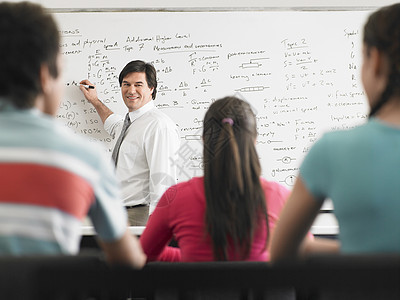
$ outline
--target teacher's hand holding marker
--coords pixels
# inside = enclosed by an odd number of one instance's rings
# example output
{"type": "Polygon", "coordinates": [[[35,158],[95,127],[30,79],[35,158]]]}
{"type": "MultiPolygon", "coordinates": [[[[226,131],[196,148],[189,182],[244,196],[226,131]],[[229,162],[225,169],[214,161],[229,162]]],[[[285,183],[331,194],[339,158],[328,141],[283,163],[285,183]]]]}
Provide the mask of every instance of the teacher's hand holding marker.
{"type": "MultiPolygon", "coordinates": [[[[86,92],[90,92],[91,90],[95,90],[95,85],[88,80],[86,79],[84,80],[83,80],[79,83],[79,87],[80,89],[84,94],[86,97],[86,92]]],[[[95,93],[97,97],[97,92],[94,93],[91,93],[93,96],[95,93]]]]}
{"type": "Polygon", "coordinates": [[[104,123],[105,121],[113,112],[99,100],[97,93],[97,91],[94,84],[89,81],[89,80],[85,79],[80,82],[80,86],[79,87],[85,97],[94,107],[98,113],[100,117],[102,122],[104,123]]]}

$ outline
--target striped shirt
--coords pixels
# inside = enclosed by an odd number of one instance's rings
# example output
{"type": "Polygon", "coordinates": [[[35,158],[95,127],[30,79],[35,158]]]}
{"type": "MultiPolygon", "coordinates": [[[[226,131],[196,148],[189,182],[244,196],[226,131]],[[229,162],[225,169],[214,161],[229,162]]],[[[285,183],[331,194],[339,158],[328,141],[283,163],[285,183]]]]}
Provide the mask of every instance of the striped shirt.
{"type": "Polygon", "coordinates": [[[36,109],[20,110],[0,105],[0,254],[22,255],[27,254],[76,254],[79,250],[82,220],[88,215],[101,240],[108,242],[114,241],[122,237],[126,229],[127,217],[119,196],[119,188],[110,159],[106,157],[100,146],[88,142],[62,125],[55,119],[42,113],[36,109]]]}

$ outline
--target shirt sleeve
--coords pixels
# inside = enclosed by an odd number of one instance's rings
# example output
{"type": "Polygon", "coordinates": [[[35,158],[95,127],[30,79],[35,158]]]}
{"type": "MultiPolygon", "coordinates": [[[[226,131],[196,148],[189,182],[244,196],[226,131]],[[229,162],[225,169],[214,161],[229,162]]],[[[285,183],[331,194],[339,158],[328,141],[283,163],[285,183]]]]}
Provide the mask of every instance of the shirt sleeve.
{"type": "Polygon", "coordinates": [[[104,124],[104,128],[107,133],[113,138],[114,138],[121,132],[124,120],[124,117],[120,115],[116,114],[112,114],[105,120],[104,124]]]}
{"type": "Polygon", "coordinates": [[[305,185],[311,194],[319,201],[323,201],[326,197],[326,194],[329,181],[330,182],[328,166],[328,155],[329,150],[328,141],[326,135],[314,143],[309,152],[306,156],[300,168],[300,175],[305,185]]]}
{"type": "Polygon", "coordinates": [[[180,250],[177,248],[176,250],[167,246],[173,236],[172,228],[170,228],[169,217],[169,211],[171,209],[171,200],[169,196],[171,193],[167,190],[163,195],[152,215],[150,216],[145,229],[140,238],[141,245],[148,258],[148,261],[162,260],[167,261],[175,261],[180,260],[180,250]]]}
{"type": "Polygon", "coordinates": [[[149,134],[146,140],[145,147],[147,161],[150,172],[149,179],[150,177],[149,184],[150,200],[149,215],[153,212],[161,196],[168,188],[176,183],[176,156],[179,149],[179,143],[180,145],[179,137],[176,130],[166,127],[161,128],[155,128],[150,136],[149,134]]]}

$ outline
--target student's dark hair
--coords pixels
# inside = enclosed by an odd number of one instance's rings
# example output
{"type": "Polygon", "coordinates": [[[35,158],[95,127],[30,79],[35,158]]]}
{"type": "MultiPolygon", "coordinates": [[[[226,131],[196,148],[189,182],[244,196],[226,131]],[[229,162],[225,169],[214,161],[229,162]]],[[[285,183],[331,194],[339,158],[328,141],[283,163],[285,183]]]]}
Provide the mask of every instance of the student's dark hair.
{"type": "Polygon", "coordinates": [[[145,73],[146,77],[146,80],[149,88],[154,88],[152,95],[152,97],[153,101],[156,97],[157,89],[157,84],[156,71],[153,65],[140,60],[136,60],[128,63],[123,69],[120,73],[119,78],[119,83],[121,87],[123,79],[129,74],[132,73],[140,72],[141,73],[145,73]]]}
{"type": "Polygon", "coordinates": [[[235,97],[226,97],[212,103],[205,116],[203,127],[204,151],[204,181],[206,201],[206,207],[205,220],[207,233],[211,236],[215,260],[227,260],[229,248],[232,244],[235,255],[240,259],[245,259],[249,256],[255,231],[260,221],[265,221],[269,233],[267,210],[264,193],[260,182],[261,168],[255,146],[255,141],[257,136],[256,121],[255,115],[248,103],[235,97]]]}
{"type": "Polygon", "coordinates": [[[389,61],[390,67],[387,86],[381,95],[375,106],[371,108],[370,117],[376,114],[379,110],[389,99],[393,94],[400,94],[400,3],[398,3],[393,5],[384,7],[371,14],[364,28],[364,36],[363,41],[367,49],[367,55],[370,48],[375,47],[380,51],[386,55],[389,61]]]}
{"type": "Polygon", "coordinates": [[[50,14],[46,12],[42,6],[27,2],[12,3],[6,2],[0,2],[0,55],[1,59],[0,68],[0,95],[13,103],[13,105],[19,108],[29,108],[33,106],[36,98],[42,91],[40,72],[41,66],[45,63],[48,67],[51,75],[55,78],[58,76],[57,61],[59,50],[60,39],[59,32],[56,22],[50,14]]]}

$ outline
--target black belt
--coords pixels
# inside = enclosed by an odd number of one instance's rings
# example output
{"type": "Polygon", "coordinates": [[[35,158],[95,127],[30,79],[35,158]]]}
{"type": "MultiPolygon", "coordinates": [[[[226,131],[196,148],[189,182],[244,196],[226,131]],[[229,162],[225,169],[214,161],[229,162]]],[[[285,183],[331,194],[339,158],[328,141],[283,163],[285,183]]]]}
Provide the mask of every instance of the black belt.
{"type": "Polygon", "coordinates": [[[126,209],[138,208],[139,207],[150,206],[147,204],[137,204],[139,205],[129,206],[125,206],[126,209]]]}

